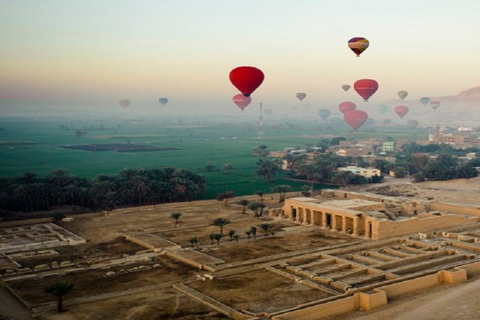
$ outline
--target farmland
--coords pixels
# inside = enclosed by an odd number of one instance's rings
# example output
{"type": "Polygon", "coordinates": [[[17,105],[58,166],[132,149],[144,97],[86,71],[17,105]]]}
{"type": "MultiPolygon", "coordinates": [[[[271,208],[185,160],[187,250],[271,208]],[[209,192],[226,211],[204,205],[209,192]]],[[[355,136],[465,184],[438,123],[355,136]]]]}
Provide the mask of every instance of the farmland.
{"type": "Polygon", "coordinates": [[[425,135],[425,129],[412,132],[403,127],[376,127],[368,126],[353,135],[343,123],[328,123],[315,120],[302,121],[285,118],[265,119],[266,136],[261,140],[257,139],[257,126],[255,118],[244,118],[240,120],[228,116],[217,120],[192,118],[158,119],[126,119],[110,117],[97,119],[87,118],[77,119],[61,118],[0,118],[0,127],[5,128],[0,133],[0,176],[17,176],[28,171],[43,175],[56,168],[65,169],[80,177],[92,178],[100,174],[112,175],[124,168],[143,168],[148,169],[170,167],[184,168],[203,175],[208,181],[207,198],[214,198],[217,194],[231,189],[238,195],[252,194],[256,190],[269,191],[273,184],[291,184],[293,188],[298,190],[304,183],[287,181],[279,177],[272,184],[268,184],[254,176],[257,158],[251,155],[252,149],[261,144],[268,145],[268,150],[276,150],[288,147],[304,147],[308,144],[314,145],[323,137],[341,135],[351,138],[362,138],[391,136],[397,138],[414,138],[421,134],[425,135]],[[61,148],[62,145],[88,145],[113,144],[145,145],[163,151],[119,152],[111,151],[95,152],[61,148]],[[224,173],[219,170],[228,162],[235,169],[230,173],[224,173]],[[215,166],[215,170],[208,172],[203,168],[210,163],[215,166]],[[82,132],[81,137],[75,136],[78,131],[82,132]]]}

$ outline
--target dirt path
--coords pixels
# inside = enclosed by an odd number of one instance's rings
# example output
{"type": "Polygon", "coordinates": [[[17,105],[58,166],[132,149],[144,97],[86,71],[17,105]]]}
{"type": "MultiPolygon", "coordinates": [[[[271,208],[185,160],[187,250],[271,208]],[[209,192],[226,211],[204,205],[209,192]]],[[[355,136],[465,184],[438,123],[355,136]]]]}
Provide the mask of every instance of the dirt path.
{"type": "Polygon", "coordinates": [[[447,286],[442,286],[433,290],[429,290],[407,298],[398,300],[388,304],[388,306],[368,313],[362,312],[356,312],[340,319],[349,320],[409,320],[413,319],[432,320],[445,320],[449,319],[462,320],[470,320],[479,318],[480,310],[480,298],[478,295],[480,288],[480,279],[466,284],[459,284],[451,287],[447,286]]]}
{"type": "Polygon", "coordinates": [[[6,288],[0,286],[0,315],[12,318],[18,320],[32,320],[34,319],[29,312],[26,307],[22,305],[19,301],[8,292],[6,288]]]}

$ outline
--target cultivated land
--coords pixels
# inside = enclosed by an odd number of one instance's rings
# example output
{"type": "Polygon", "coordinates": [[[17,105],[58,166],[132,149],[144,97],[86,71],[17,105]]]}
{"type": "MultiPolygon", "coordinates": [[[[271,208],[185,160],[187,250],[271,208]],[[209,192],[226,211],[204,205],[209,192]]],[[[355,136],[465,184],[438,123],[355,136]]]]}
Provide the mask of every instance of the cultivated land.
{"type": "MultiPolygon", "coordinates": [[[[415,140],[427,135],[427,129],[419,129],[413,131],[401,126],[379,127],[366,126],[356,133],[350,133],[342,119],[327,121],[319,121],[318,115],[314,114],[310,119],[301,121],[277,117],[265,117],[266,135],[264,139],[257,139],[257,116],[222,118],[215,123],[209,119],[182,120],[175,117],[167,117],[160,114],[154,117],[126,119],[116,118],[64,119],[0,118],[0,127],[5,128],[0,133],[0,176],[18,176],[25,172],[30,171],[43,175],[54,169],[60,168],[65,169],[80,177],[93,178],[100,174],[114,175],[124,168],[162,168],[170,166],[187,169],[206,177],[209,187],[204,198],[211,199],[228,190],[232,190],[238,195],[247,195],[259,190],[270,191],[272,186],[254,175],[258,158],[251,155],[253,149],[262,144],[268,145],[268,150],[281,150],[286,147],[304,147],[308,144],[316,145],[320,139],[337,135],[361,139],[379,136],[415,140]],[[176,149],[180,150],[125,152],[111,151],[96,152],[61,148],[66,145],[92,145],[106,144],[105,149],[116,144],[128,145],[129,149],[136,144],[157,148],[176,149]],[[221,173],[220,168],[227,163],[231,164],[234,169],[231,174],[221,173]],[[216,170],[212,172],[205,171],[205,166],[210,163],[216,165],[216,170]],[[73,136],[77,130],[89,132],[81,138],[73,136]]],[[[284,180],[281,175],[273,184],[290,184],[296,190],[300,190],[304,183],[284,180]]]]}
{"type": "MultiPolygon", "coordinates": [[[[228,207],[217,201],[201,201],[115,210],[107,215],[100,213],[77,215],[73,222],[60,222],[61,226],[88,241],[84,244],[54,248],[55,254],[27,251],[27,257],[19,258],[19,254],[10,255],[25,269],[45,265],[53,267],[46,270],[6,276],[8,286],[45,319],[151,319],[152,315],[159,319],[224,319],[231,317],[246,319],[262,314],[279,319],[287,319],[288,310],[293,311],[313,305],[323,305],[329,301],[340,301],[356,290],[367,292],[409,279],[432,275],[439,270],[446,270],[480,261],[480,248],[475,242],[480,233],[480,225],[458,226],[465,230],[449,231],[448,237],[440,233],[430,234],[428,239],[403,237],[378,241],[367,241],[311,226],[300,225],[282,218],[255,218],[252,213],[242,214],[242,207],[232,203],[228,207]],[[66,298],[68,312],[57,315],[52,297],[43,293],[43,287],[58,281],[75,283],[76,288],[66,298]],[[210,222],[219,216],[232,220],[223,230],[235,230],[241,237],[238,242],[223,238],[219,246],[211,244],[208,234],[220,230],[210,222]],[[261,223],[272,223],[276,234],[265,236],[259,227],[256,239],[246,237],[244,231],[261,223]],[[172,212],[182,212],[178,227],[169,217],[172,212]],[[197,237],[201,244],[194,249],[188,241],[191,237],[197,237]],[[53,265],[68,261],[68,266],[58,268],[53,265]]],[[[388,305],[371,313],[359,312],[335,317],[334,319],[354,319],[361,316],[367,319],[422,318],[429,313],[440,315],[436,310],[440,308],[453,316],[456,310],[460,310],[456,318],[465,319],[479,311],[476,301],[467,297],[477,288],[477,281],[464,285],[440,285],[431,289],[391,298],[388,305]],[[440,305],[433,303],[433,297],[444,302],[440,305]]],[[[463,193],[462,202],[479,205],[478,194],[473,193],[476,179],[443,183],[434,189],[429,183],[411,185],[404,182],[393,187],[414,190],[419,197],[434,197],[437,201],[445,200],[453,192],[463,193]]],[[[264,200],[269,208],[280,208],[277,195],[267,195],[264,200]]],[[[247,196],[251,200],[258,200],[259,196],[247,196]]],[[[471,273],[469,279],[476,279],[476,273],[471,273]]],[[[290,197],[299,195],[291,192],[290,197]]]]}

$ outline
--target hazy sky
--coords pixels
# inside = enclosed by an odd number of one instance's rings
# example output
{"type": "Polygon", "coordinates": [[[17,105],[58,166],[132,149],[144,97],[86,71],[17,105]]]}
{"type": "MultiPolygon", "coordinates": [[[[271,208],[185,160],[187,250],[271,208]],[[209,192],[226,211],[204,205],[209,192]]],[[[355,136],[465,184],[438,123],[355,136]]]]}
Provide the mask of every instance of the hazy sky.
{"type": "Polygon", "coordinates": [[[371,100],[372,104],[395,98],[398,90],[408,90],[412,99],[428,96],[455,94],[462,90],[480,85],[480,0],[405,0],[401,1],[369,0],[314,1],[302,0],[156,0],[152,1],[50,0],[0,0],[0,109],[21,106],[60,106],[66,109],[76,107],[107,109],[117,107],[118,99],[127,98],[133,102],[130,108],[158,107],[157,99],[163,96],[170,98],[169,106],[182,111],[232,108],[231,97],[239,92],[228,81],[228,72],[238,65],[253,65],[263,70],[266,77],[264,83],[253,95],[254,101],[262,101],[268,106],[284,108],[297,104],[295,93],[301,91],[309,94],[304,102],[316,107],[325,104],[336,104],[344,100],[362,101],[352,90],[345,94],[339,87],[361,78],[374,78],[380,83],[380,89],[371,100]],[[355,36],[363,36],[370,40],[370,47],[359,59],[347,48],[347,40],[355,36]]]}

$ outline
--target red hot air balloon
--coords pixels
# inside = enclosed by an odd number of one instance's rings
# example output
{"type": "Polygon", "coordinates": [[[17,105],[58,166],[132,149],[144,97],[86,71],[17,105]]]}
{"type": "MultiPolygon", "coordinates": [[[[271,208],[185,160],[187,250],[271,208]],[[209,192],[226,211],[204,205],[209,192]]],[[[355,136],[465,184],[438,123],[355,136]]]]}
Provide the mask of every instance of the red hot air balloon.
{"type": "Polygon", "coordinates": [[[354,84],[354,88],[357,93],[366,101],[377,91],[379,86],[377,81],[370,79],[359,79],[361,80],[357,80],[354,84]]]}
{"type": "Polygon", "coordinates": [[[232,100],[242,111],[250,104],[252,100],[251,97],[247,97],[242,94],[238,94],[234,96],[233,96],[232,100]]]}
{"type": "Polygon", "coordinates": [[[230,72],[229,77],[232,83],[244,96],[249,97],[262,83],[264,79],[264,73],[259,69],[254,67],[248,66],[242,66],[234,69],[230,72]]]}
{"type": "Polygon", "coordinates": [[[344,114],[349,111],[352,111],[356,109],[356,105],[352,102],[347,101],[340,103],[338,107],[340,111],[344,114]]]}
{"type": "Polygon", "coordinates": [[[368,115],[366,112],[359,110],[352,110],[354,111],[349,111],[344,114],[344,119],[347,124],[355,131],[359,129],[368,119],[368,115]]]}
{"type": "Polygon", "coordinates": [[[403,105],[396,106],[394,110],[396,114],[402,118],[409,112],[409,108],[407,106],[403,105]]]}

